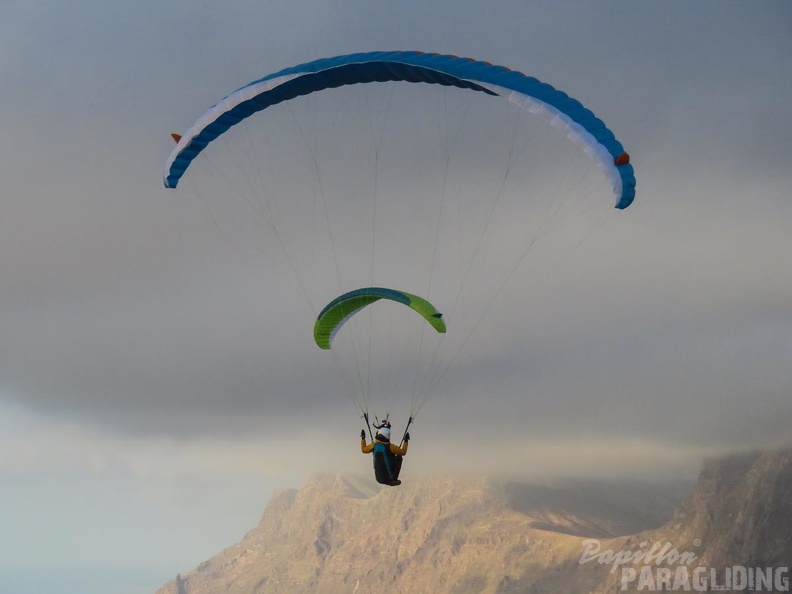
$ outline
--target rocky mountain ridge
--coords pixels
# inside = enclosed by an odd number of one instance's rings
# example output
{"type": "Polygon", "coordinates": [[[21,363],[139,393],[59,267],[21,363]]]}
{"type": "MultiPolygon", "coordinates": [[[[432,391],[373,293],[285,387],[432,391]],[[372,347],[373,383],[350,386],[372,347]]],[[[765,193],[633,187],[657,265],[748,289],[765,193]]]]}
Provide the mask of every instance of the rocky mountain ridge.
{"type": "Polygon", "coordinates": [[[315,478],[300,490],[287,489],[276,492],[265,509],[259,525],[245,535],[241,541],[160,588],[156,594],[255,594],[312,592],[323,594],[398,592],[402,593],[501,594],[552,592],[582,593],[615,592],[623,575],[602,557],[581,561],[587,546],[603,551],[641,551],[655,543],[672,545],[679,551],[695,555],[697,563],[715,566],[792,564],[792,448],[730,456],[704,462],[696,488],[673,512],[668,498],[650,486],[575,482],[552,485],[530,485],[500,482],[482,477],[429,477],[406,481],[400,488],[387,488],[357,477],[330,475],[315,478]]]}

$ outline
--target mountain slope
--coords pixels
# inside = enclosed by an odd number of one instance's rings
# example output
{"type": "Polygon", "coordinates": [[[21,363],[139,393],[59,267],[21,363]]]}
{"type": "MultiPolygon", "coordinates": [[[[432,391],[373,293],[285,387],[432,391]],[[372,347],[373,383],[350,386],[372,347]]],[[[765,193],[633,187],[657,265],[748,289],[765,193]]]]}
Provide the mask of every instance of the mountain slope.
{"type": "Polygon", "coordinates": [[[613,592],[620,572],[610,572],[610,564],[580,563],[586,538],[598,539],[601,550],[639,550],[643,544],[671,542],[677,549],[695,551],[700,564],[779,564],[792,557],[790,502],[792,483],[792,449],[720,458],[704,463],[697,486],[669,520],[668,505],[657,507],[658,487],[611,485],[607,488],[579,482],[551,485],[520,485],[479,478],[432,477],[406,481],[400,488],[383,488],[357,477],[325,476],[314,479],[302,489],[278,491],[267,506],[259,524],[238,543],[162,587],[157,594],[254,594],[315,592],[321,594],[399,592],[403,593],[504,594],[523,592],[613,592]]]}

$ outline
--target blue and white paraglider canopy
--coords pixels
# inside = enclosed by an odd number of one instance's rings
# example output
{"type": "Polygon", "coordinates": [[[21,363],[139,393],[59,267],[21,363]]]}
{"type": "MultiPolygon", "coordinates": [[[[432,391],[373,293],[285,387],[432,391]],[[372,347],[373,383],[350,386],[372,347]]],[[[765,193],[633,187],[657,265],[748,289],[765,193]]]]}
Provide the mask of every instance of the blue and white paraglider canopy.
{"type": "Polygon", "coordinates": [[[575,99],[545,83],[508,68],[466,58],[410,51],[360,53],[318,60],[279,71],[247,85],[230,94],[212,107],[181,136],[166,163],[164,181],[166,187],[175,188],[192,161],[206,146],[233,126],[256,112],[299,96],[330,88],[372,82],[401,81],[461,87],[502,97],[547,119],[583,148],[597,163],[610,179],[616,198],[616,208],[623,209],[631,204],[635,195],[635,175],[624,148],[602,121],[575,99]]]}

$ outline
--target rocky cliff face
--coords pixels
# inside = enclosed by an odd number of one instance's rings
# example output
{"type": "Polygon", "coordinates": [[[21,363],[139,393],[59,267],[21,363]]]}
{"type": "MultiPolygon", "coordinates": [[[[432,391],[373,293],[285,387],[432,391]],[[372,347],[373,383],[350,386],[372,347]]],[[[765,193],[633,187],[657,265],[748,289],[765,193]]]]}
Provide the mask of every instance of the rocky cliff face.
{"type": "Polygon", "coordinates": [[[730,565],[766,566],[792,564],[792,448],[770,452],[753,452],[705,461],[697,483],[689,498],[677,509],[672,520],[656,532],[673,541],[678,546],[688,546],[697,540],[700,544],[692,546],[704,565],[719,567],[730,565]]]}
{"type": "MultiPolygon", "coordinates": [[[[695,568],[707,568],[702,578],[707,580],[707,591],[744,591],[748,588],[730,588],[724,570],[736,566],[751,568],[792,568],[792,447],[770,451],[755,451],[712,459],[704,462],[697,482],[689,497],[677,508],[671,520],[657,529],[642,532],[624,539],[622,548],[630,551],[650,549],[654,545],[658,551],[669,545],[681,553],[696,556],[692,562],[663,563],[651,562],[653,575],[649,577],[648,586],[657,581],[657,566],[669,566],[673,572],[680,565],[687,565],[689,578],[695,568]]],[[[613,592],[620,584],[620,571],[609,575],[600,591],[613,592]]],[[[629,584],[628,590],[637,592],[638,578],[629,584]]],[[[782,591],[762,587],[758,591],[782,591]]],[[[691,590],[697,589],[691,578],[691,590]]],[[[684,589],[680,583],[676,590],[684,589]]]]}
{"type": "Polygon", "coordinates": [[[670,543],[680,551],[694,552],[698,562],[710,565],[790,565],[792,549],[792,449],[728,457],[704,463],[697,487],[672,515],[667,499],[645,486],[603,485],[570,482],[552,485],[519,485],[480,478],[425,478],[407,481],[399,488],[384,488],[355,477],[327,476],[316,478],[302,489],[278,491],[267,506],[259,524],[238,543],[162,587],[156,594],[254,594],[315,592],[323,594],[399,592],[403,593],[494,594],[554,592],[578,593],[613,592],[619,585],[620,573],[602,556],[580,563],[588,539],[597,539],[598,551],[643,551],[653,543],[670,543]]]}

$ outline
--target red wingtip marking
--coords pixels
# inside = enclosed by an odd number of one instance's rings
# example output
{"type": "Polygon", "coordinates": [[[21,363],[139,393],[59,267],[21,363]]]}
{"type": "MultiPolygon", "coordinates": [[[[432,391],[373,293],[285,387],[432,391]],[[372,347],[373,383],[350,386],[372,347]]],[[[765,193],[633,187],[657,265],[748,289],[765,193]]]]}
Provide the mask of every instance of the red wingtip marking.
{"type": "Polygon", "coordinates": [[[176,143],[179,143],[182,137],[181,135],[174,133],[172,133],[171,136],[176,143]]]}
{"type": "Polygon", "coordinates": [[[615,159],[614,164],[618,166],[623,165],[629,164],[630,160],[630,158],[629,154],[625,152],[620,155],[615,159]]]}

